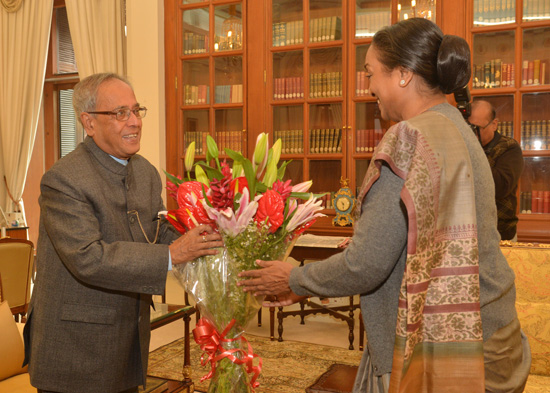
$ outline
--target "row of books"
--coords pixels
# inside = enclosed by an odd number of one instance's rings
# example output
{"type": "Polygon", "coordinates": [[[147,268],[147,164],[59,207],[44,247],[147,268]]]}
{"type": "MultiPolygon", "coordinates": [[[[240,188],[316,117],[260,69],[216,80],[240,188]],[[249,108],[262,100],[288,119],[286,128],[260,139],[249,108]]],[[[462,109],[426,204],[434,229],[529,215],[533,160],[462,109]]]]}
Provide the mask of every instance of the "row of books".
{"type": "Polygon", "coordinates": [[[539,59],[531,60],[524,60],[522,63],[522,86],[533,85],[539,85],[548,83],[547,70],[547,61],[542,61],[539,59]]]}
{"type": "MultiPolygon", "coordinates": [[[[483,24],[494,23],[513,22],[515,19],[515,8],[516,0],[478,0],[474,2],[474,25],[483,24]]],[[[539,0],[543,2],[548,0],[539,0]]]]}
{"type": "Polygon", "coordinates": [[[278,131],[274,131],[274,141],[281,138],[282,145],[281,154],[304,154],[303,137],[303,130],[280,130],[278,131]]]}
{"type": "MultiPolygon", "coordinates": [[[[216,131],[214,138],[221,154],[224,154],[225,148],[228,148],[235,151],[242,152],[242,131],[216,131]]],[[[193,142],[195,142],[195,154],[200,155],[206,154],[206,138],[209,133],[206,131],[186,131],[184,134],[184,144],[186,148],[193,142]]]]}
{"type": "MultiPolygon", "coordinates": [[[[314,18],[310,20],[309,29],[309,34],[310,42],[321,42],[338,40],[342,38],[342,19],[338,16],[326,16],[328,17],[314,18]]],[[[295,20],[297,21],[277,22],[272,24],[272,41],[274,47],[302,44],[304,35],[303,20],[295,20]]]]}
{"type": "Polygon", "coordinates": [[[324,154],[339,153],[342,151],[341,140],[341,129],[311,129],[310,132],[310,153],[317,154],[324,154]]]}
{"type": "Polygon", "coordinates": [[[303,77],[286,77],[282,78],[274,78],[274,92],[273,97],[275,100],[290,99],[300,99],[304,97],[303,84],[303,77]]]}
{"type": "Polygon", "coordinates": [[[301,44],[303,43],[303,20],[296,20],[298,21],[283,22],[273,23],[272,27],[273,41],[273,46],[275,47],[292,45],[301,44]]]}
{"type": "Polygon", "coordinates": [[[367,72],[365,71],[357,71],[356,76],[356,95],[359,96],[364,96],[368,95],[368,83],[367,72]]]}
{"type": "Polygon", "coordinates": [[[498,131],[503,135],[508,137],[513,138],[513,122],[511,121],[500,121],[498,127],[498,131]]]}
{"type": "Polygon", "coordinates": [[[515,86],[515,65],[510,63],[502,63],[501,59],[493,59],[482,64],[474,64],[473,71],[473,88],[481,89],[507,87],[515,86]]]}
{"type": "Polygon", "coordinates": [[[386,26],[391,25],[391,13],[387,10],[380,10],[372,9],[366,12],[358,12],[356,15],[356,37],[360,37],[371,36],[377,31],[386,26]]]}
{"type": "Polygon", "coordinates": [[[550,17],[550,2],[547,0],[523,0],[523,15],[524,19],[538,19],[543,17],[547,18],[550,17]]]}
{"type": "Polygon", "coordinates": [[[342,96],[342,72],[328,72],[324,73],[310,73],[310,98],[338,97],[342,96]]]}
{"type": "Polygon", "coordinates": [[[184,55],[196,54],[207,53],[209,48],[208,35],[201,34],[197,34],[192,32],[187,32],[183,34],[183,51],[184,55]]]}
{"type": "Polygon", "coordinates": [[[526,192],[520,192],[520,212],[524,214],[539,213],[550,213],[550,190],[534,190],[526,192]]]}
{"type": "Polygon", "coordinates": [[[314,18],[310,20],[309,32],[310,34],[310,42],[318,42],[338,40],[342,38],[342,22],[340,16],[327,16],[329,17],[314,18]]]}
{"type": "Polygon", "coordinates": [[[550,149],[550,120],[539,120],[535,121],[522,121],[521,132],[521,145],[523,150],[543,150],[550,149]]]}
{"type": "Polygon", "coordinates": [[[215,103],[243,103],[243,84],[236,84],[234,85],[221,85],[215,86],[215,103]]]}
{"type": "Polygon", "coordinates": [[[184,85],[184,105],[193,105],[210,104],[210,94],[208,85],[184,85]]]}
{"type": "Polygon", "coordinates": [[[375,148],[378,144],[387,130],[379,128],[377,129],[360,129],[356,130],[356,146],[355,151],[360,153],[369,152],[373,152],[375,148]]]}

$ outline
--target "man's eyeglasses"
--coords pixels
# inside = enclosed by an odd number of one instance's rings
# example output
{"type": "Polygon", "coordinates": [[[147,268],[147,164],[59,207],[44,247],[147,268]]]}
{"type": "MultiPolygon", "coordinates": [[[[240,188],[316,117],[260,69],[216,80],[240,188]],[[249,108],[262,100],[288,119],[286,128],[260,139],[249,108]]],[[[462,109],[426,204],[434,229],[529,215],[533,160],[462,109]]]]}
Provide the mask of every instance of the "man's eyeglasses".
{"type": "Polygon", "coordinates": [[[147,107],[140,107],[132,109],[125,107],[119,108],[112,111],[89,111],[86,113],[93,114],[114,115],[118,121],[127,121],[130,117],[131,112],[138,118],[145,118],[147,111],[147,107]]]}

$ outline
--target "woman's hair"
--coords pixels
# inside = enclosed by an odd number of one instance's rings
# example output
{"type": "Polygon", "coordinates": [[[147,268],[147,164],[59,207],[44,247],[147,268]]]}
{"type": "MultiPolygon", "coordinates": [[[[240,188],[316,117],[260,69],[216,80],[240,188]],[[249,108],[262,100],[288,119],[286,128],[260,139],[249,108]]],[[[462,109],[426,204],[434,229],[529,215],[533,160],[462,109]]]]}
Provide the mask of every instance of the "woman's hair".
{"type": "Polygon", "coordinates": [[[439,89],[446,94],[452,93],[467,84],[471,76],[470,51],[468,44],[463,38],[452,35],[444,35],[436,24],[426,19],[420,18],[411,18],[380,30],[374,35],[372,43],[378,51],[378,59],[388,70],[392,70],[400,66],[413,72],[423,78],[427,85],[433,89],[439,89]]]}
{"type": "Polygon", "coordinates": [[[94,74],[87,77],[78,83],[74,88],[72,101],[75,113],[79,121],[81,121],[80,116],[82,112],[92,111],[96,109],[98,88],[101,84],[107,81],[115,79],[119,80],[125,83],[129,86],[132,87],[130,83],[126,78],[114,73],[97,73],[99,74],[94,74]]]}

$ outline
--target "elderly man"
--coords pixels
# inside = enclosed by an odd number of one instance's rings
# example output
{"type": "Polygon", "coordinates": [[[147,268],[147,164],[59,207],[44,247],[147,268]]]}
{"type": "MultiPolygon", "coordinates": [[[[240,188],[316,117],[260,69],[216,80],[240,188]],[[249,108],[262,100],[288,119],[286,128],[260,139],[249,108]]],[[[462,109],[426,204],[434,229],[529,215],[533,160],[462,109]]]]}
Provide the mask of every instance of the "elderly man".
{"type": "Polygon", "coordinates": [[[502,135],[498,131],[498,119],[494,108],[490,102],[483,100],[477,100],[472,103],[471,114],[468,121],[479,128],[479,138],[489,162],[495,184],[495,193],[498,217],[498,229],[502,240],[517,241],[517,226],[518,218],[516,213],[517,207],[517,185],[523,170],[524,164],[521,148],[515,139],[502,135]]]}
{"type": "Polygon", "coordinates": [[[143,118],[147,109],[139,104],[128,81],[115,74],[104,73],[90,76],[81,81],[74,89],[73,103],[75,111],[87,134],[87,138],[75,150],[56,163],[42,178],[40,202],[41,212],[37,256],[37,274],[25,332],[26,352],[32,384],[41,392],[115,393],[137,391],[139,385],[145,385],[150,335],[149,312],[153,294],[163,294],[168,270],[175,264],[185,263],[197,257],[217,253],[212,247],[222,246],[221,237],[206,226],[197,227],[181,237],[158,213],[165,209],[161,198],[162,184],[158,172],[146,159],[138,155],[143,118]]]}

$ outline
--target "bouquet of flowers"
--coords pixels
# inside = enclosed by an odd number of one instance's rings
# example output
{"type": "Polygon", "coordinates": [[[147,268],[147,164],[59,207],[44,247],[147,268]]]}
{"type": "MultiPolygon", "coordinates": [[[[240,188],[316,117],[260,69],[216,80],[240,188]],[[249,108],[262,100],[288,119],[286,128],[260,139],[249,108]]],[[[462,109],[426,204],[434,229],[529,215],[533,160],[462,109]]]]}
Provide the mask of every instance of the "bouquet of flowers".
{"type": "Polygon", "coordinates": [[[320,216],[321,204],[320,196],[307,192],[311,186],[311,181],[293,185],[290,180],[282,181],[288,161],[278,167],[281,151],[281,139],[277,140],[271,149],[268,145],[268,134],[262,133],[258,137],[252,160],[248,160],[242,154],[225,148],[227,156],[232,160],[232,168],[225,160],[220,164],[218,147],[212,137],[207,136],[206,161],[194,162],[194,141],[188,146],[185,157],[186,179],[167,174],[167,188],[178,203],[178,208],[168,212],[167,218],[181,234],[200,224],[208,224],[221,234],[224,244],[217,255],[202,257],[183,266],[175,264],[173,272],[189,294],[194,298],[202,317],[192,333],[204,352],[201,360],[203,365],[210,363],[211,371],[200,380],[212,378],[208,393],[250,392],[260,384],[256,380],[261,369],[261,359],[255,354],[243,335],[246,326],[261,306],[263,299],[243,290],[236,285],[239,272],[257,268],[255,260],[278,260],[283,258],[293,240],[314,223],[315,219],[320,216]]]}

